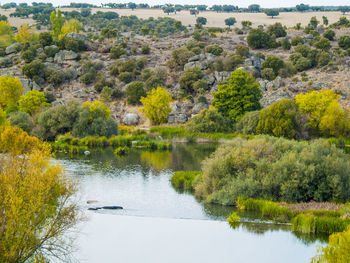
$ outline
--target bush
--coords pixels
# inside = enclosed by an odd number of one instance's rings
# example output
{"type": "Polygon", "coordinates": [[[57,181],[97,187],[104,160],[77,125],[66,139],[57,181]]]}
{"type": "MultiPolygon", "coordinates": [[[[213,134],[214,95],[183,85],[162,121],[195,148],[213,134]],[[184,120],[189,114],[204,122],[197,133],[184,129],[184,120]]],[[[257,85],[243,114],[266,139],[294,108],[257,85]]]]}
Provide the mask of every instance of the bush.
{"type": "Polygon", "coordinates": [[[346,49],[345,50],[350,48],[350,36],[346,35],[343,36],[342,36],[338,39],[338,43],[339,47],[344,48],[342,49],[346,49]]]}
{"type": "Polygon", "coordinates": [[[270,46],[271,38],[271,36],[267,33],[265,32],[261,29],[251,29],[249,33],[247,38],[247,42],[250,48],[256,49],[267,48],[270,46]]]}
{"type": "Polygon", "coordinates": [[[227,84],[220,85],[217,92],[213,93],[214,98],[213,102],[213,106],[217,108],[220,113],[224,116],[228,117],[235,122],[239,120],[243,116],[245,112],[256,110],[260,108],[260,104],[259,101],[262,96],[259,84],[255,82],[255,79],[243,70],[239,69],[233,72],[232,72],[227,84]]]}
{"type": "Polygon", "coordinates": [[[303,57],[300,57],[295,63],[295,68],[299,71],[303,71],[308,69],[312,67],[312,62],[310,61],[311,60],[303,57]]]}
{"type": "Polygon", "coordinates": [[[121,46],[112,47],[110,50],[110,57],[113,59],[118,59],[123,55],[127,54],[127,52],[125,48],[124,48],[120,45],[121,46]]]}
{"type": "Polygon", "coordinates": [[[271,68],[265,68],[261,70],[261,76],[263,79],[270,80],[270,81],[274,79],[275,79],[276,76],[273,69],[271,68]]]}
{"type": "Polygon", "coordinates": [[[171,179],[171,184],[172,182],[173,187],[179,190],[193,190],[193,185],[192,187],[193,181],[202,173],[199,171],[181,171],[179,172],[175,172],[171,179]]]}
{"type": "Polygon", "coordinates": [[[290,50],[291,46],[291,44],[288,39],[289,38],[284,38],[281,42],[281,44],[282,48],[286,50],[290,50]]]}
{"type": "Polygon", "coordinates": [[[195,186],[195,194],[206,201],[229,205],[233,205],[239,196],[247,198],[262,198],[276,201],[295,202],[308,202],[312,200],[318,202],[335,200],[344,201],[349,200],[350,196],[347,186],[350,182],[350,162],[346,154],[340,149],[323,139],[316,140],[309,142],[299,141],[292,141],[285,139],[266,136],[257,136],[250,140],[235,138],[231,142],[219,147],[214,154],[203,163],[201,180],[195,186]],[[333,187],[329,188],[329,182],[332,182],[333,187]]]}
{"type": "Polygon", "coordinates": [[[127,100],[128,104],[134,105],[139,104],[140,104],[140,98],[146,96],[146,92],[144,89],[144,84],[141,82],[139,80],[128,85],[126,92],[128,96],[127,100]]]}
{"type": "Polygon", "coordinates": [[[45,53],[47,57],[54,57],[56,53],[60,52],[59,51],[59,48],[55,46],[47,46],[46,48],[45,46],[44,53],[45,53]]]}
{"type": "Polygon", "coordinates": [[[113,93],[113,92],[112,88],[111,88],[107,86],[103,87],[101,92],[100,97],[103,102],[107,102],[111,101],[113,93]]]}
{"type": "Polygon", "coordinates": [[[14,112],[10,114],[8,119],[10,123],[12,126],[16,126],[29,133],[30,133],[33,127],[33,123],[32,119],[28,113],[17,111],[19,112],[14,112]]]}
{"type": "Polygon", "coordinates": [[[222,54],[223,50],[224,49],[220,46],[216,44],[212,44],[214,45],[208,45],[205,49],[206,52],[209,53],[210,53],[216,56],[220,56],[222,54]]]}
{"type": "Polygon", "coordinates": [[[40,60],[35,60],[30,63],[24,65],[22,69],[24,76],[25,74],[28,78],[32,79],[35,77],[39,77],[43,72],[45,66],[44,65],[40,60]]]}
{"type": "Polygon", "coordinates": [[[43,47],[52,45],[53,43],[53,39],[51,34],[49,33],[51,32],[43,32],[39,34],[39,42],[43,47]]]}
{"type": "Polygon", "coordinates": [[[329,29],[330,30],[326,30],[323,34],[323,37],[331,41],[333,41],[335,36],[335,32],[334,31],[329,29]]]}
{"type": "Polygon", "coordinates": [[[49,106],[50,105],[46,102],[46,98],[45,94],[36,90],[31,90],[26,93],[26,94],[21,96],[18,102],[19,108],[19,110],[25,112],[29,114],[32,114],[41,108],[44,108],[49,106]]]}
{"type": "Polygon", "coordinates": [[[185,47],[181,47],[181,48],[174,49],[172,52],[172,60],[174,63],[176,65],[182,68],[188,62],[189,58],[193,57],[195,54],[191,51],[190,51],[186,48],[185,47]]]}
{"type": "Polygon", "coordinates": [[[331,58],[329,53],[327,52],[322,51],[319,55],[318,58],[318,63],[317,61],[318,66],[323,66],[328,65],[329,61],[330,63],[331,58]]]}
{"type": "Polygon", "coordinates": [[[204,109],[198,115],[194,117],[187,123],[186,127],[186,131],[191,132],[204,132],[208,133],[221,132],[228,132],[232,130],[232,127],[229,119],[224,117],[215,109],[204,109]]]}
{"type": "Polygon", "coordinates": [[[315,42],[314,45],[317,48],[322,50],[323,51],[328,51],[331,47],[330,41],[326,38],[321,38],[321,39],[315,42]]]}
{"type": "Polygon", "coordinates": [[[236,48],[236,52],[235,50],[236,55],[240,56],[241,57],[248,57],[249,55],[249,47],[241,45],[242,46],[237,46],[236,48]]]}
{"type": "Polygon", "coordinates": [[[89,71],[80,77],[80,81],[86,85],[92,84],[96,79],[97,73],[96,69],[92,68],[89,71]]]}
{"type": "Polygon", "coordinates": [[[259,121],[256,130],[257,134],[265,134],[292,139],[300,138],[301,134],[300,113],[296,105],[294,100],[288,99],[284,99],[274,103],[267,108],[263,109],[259,117],[259,121]]]}
{"type": "Polygon", "coordinates": [[[142,49],[141,50],[142,54],[150,54],[150,48],[148,44],[144,44],[143,46],[142,44],[142,49]]]}
{"type": "Polygon", "coordinates": [[[36,50],[32,48],[27,50],[23,52],[22,51],[21,57],[26,63],[30,63],[31,62],[35,59],[36,55],[36,50]]]}
{"type": "Polygon", "coordinates": [[[246,134],[255,134],[256,132],[256,128],[258,124],[259,121],[260,111],[251,111],[253,112],[248,112],[236,123],[235,127],[235,131],[239,133],[246,134]]]}
{"type": "Polygon", "coordinates": [[[282,26],[282,24],[277,22],[278,23],[273,24],[268,26],[267,31],[267,33],[271,35],[276,35],[274,36],[278,38],[280,37],[284,37],[288,34],[286,32],[285,27],[282,26]]]}
{"type": "Polygon", "coordinates": [[[198,67],[192,67],[194,68],[189,68],[185,70],[182,76],[180,77],[179,82],[181,86],[182,90],[183,88],[187,94],[189,94],[193,93],[194,89],[194,83],[196,82],[203,77],[204,74],[203,73],[198,67]]]}
{"type": "Polygon", "coordinates": [[[300,44],[304,44],[304,39],[302,37],[298,36],[295,37],[291,39],[291,44],[292,46],[296,46],[300,44]]]}
{"type": "Polygon", "coordinates": [[[269,55],[262,64],[261,67],[263,69],[267,68],[271,68],[276,76],[277,75],[278,75],[279,70],[284,67],[284,61],[280,58],[276,56],[272,55],[269,55]]]}
{"type": "Polygon", "coordinates": [[[133,76],[132,73],[128,72],[123,72],[119,74],[118,79],[123,82],[127,84],[131,82],[133,80],[133,76]]]}

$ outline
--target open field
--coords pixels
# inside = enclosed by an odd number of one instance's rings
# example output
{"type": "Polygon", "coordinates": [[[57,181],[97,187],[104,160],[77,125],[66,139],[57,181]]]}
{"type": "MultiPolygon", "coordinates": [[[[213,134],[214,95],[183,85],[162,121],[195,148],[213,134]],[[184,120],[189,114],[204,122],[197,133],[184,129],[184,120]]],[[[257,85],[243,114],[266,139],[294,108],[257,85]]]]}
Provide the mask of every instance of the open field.
{"type": "MultiPolygon", "coordinates": [[[[231,17],[235,17],[237,21],[236,25],[240,26],[241,21],[248,20],[253,23],[253,27],[257,27],[259,25],[267,25],[279,22],[288,27],[294,26],[299,22],[303,25],[307,25],[309,22],[311,17],[316,16],[318,20],[322,21],[322,16],[327,16],[329,23],[333,23],[339,20],[342,15],[341,12],[307,12],[303,13],[297,12],[285,12],[274,18],[273,19],[267,16],[263,13],[219,13],[211,11],[207,11],[203,12],[200,12],[199,16],[207,18],[207,26],[214,27],[225,27],[225,19],[231,17]]],[[[170,17],[180,21],[186,26],[196,24],[196,17],[190,14],[190,12],[185,10],[174,14],[167,15],[160,9],[136,9],[133,11],[130,9],[115,9],[93,8],[92,11],[94,13],[98,11],[113,11],[122,16],[136,15],[137,17],[145,19],[151,17],[170,17]]],[[[11,18],[8,15],[15,10],[14,9],[4,10],[0,8],[0,14],[8,16],[10,24],[16,27],[24,23],[32,24],[35,22],[31,19],[11,18]]],[[[62,11],[69,11],[78,10],[80,9],[66,8],[61,8],[62,11]]]]}

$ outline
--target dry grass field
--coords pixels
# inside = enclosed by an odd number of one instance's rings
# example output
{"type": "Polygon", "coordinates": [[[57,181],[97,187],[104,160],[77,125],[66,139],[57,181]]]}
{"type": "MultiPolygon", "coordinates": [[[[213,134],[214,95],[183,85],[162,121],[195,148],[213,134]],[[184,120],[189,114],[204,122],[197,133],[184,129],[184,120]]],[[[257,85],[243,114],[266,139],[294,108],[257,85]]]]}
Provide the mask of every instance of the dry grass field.
{"type": "MultiPolygon", "coordinates": [[[[322,21],[322,16],[327,16],[329,23],[333,23],[339,20],[342,15],[341,12],[308,12],[304,13],[296,12],[289,12],[281,13],[278,17],[272,18],[268,17],[263,13],[218,13],[211,11],[200,12],[199,16],[207,18],[207,26],[216,27],[225,27],[224,19],[231,17],[235,17],[237,21],[236,25],[240,27],[240,22],[246,20],[253,22],[253,27],[257,27],[259,25],[267,25],[279,22],[288,27],[294,26],[299,22],[306,26],[309,22],[311,17],[316,16],[318,20],[322,21]]],[[[159,17],[170,17],[180,21],[186,26],[195,24],[196,17],[188,12],[190,11],[183,11],[173,14],[168,15],[159,9],[136,9],[133,11],[130,9],[109,9],[95,8],[91,11],[94,13],[98,11],[113,11],[118,13],[119,15],[124,16],[135,15],[140,18],[159,17]]],[[[0,8],[0,14],[5,15],[9,17],[9,21],[12,25],[17,27],[24,23],[32,24],[36,22],[31,19],[12,18],[8,15],[15,10],[14,9],[4,10],[0,8]]],[[[62,8],[61,11],[72,11],[72,8],[62,8]]]]}

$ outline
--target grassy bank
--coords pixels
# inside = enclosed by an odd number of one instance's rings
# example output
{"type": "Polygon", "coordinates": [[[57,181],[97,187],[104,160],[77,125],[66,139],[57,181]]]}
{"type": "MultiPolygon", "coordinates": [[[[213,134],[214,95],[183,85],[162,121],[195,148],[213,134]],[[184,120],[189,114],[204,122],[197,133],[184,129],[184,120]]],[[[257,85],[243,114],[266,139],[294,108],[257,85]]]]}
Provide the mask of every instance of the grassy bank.
{"type": "Polygon", "coordinates": [[[171,179],[171,182],[174,188],[175,188],[178,190],[188,190],[192,191],[194,190],[193,183],[196,177],[201,174],[201,171],[182,171],[178,172],[175,172],[171,179]]]}

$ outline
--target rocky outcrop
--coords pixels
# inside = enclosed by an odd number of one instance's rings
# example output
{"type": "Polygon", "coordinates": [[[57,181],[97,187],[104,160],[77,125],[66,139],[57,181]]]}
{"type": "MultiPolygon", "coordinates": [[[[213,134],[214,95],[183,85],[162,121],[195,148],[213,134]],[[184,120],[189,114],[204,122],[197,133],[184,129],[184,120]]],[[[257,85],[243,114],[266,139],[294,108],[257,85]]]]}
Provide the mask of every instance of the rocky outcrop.
{"type": "Polygon", "coordinates": [[[124,120],[122,120],[124,124],[130,126],[137,125],[139,122],[140,118],[138,114],[134,113],[127,113],[123,119],[124,120]]]}
{"type": "Polygon", "coordinates": [[[72,39],[79,40],[88,41],[88,37],[86,35],[73,32],[69,33],[65,36],[67,37],[74,38],[72,39]]]}
{"type": "Polygon", "coordinates": [[[21,49],[21,43],[15,43],[11,45],[6,48],[5,51],[6,55],[12,54],[14,53],[18,53],[21,49]]]}
{"type": "Polygon", "coordinates": [[[191,101],[185,100],[187,101],[178,102],[173,104],[172,107],[172,112],[169,114],[168,119],[168,123],[172,124],[175,123],[186,123],[191,115],[191,111],[193,107],[193,103],[189,102],[191,101]]]}
{"type": "Polygon", "coordinates": [[[189,58],[188,63],[184,65],[184,68],[185,70],[189,68],[196,67],[200,68],[202,70],[206,70],[210,64],[211,63],[215,61],[215,55],[208,53],[204,54],[203,54],[192,56],[194,57],[189,58]]]}
{"type": "Polygon", "coordinates": [[[8,67],[13,65],[13,62],[11,58],[7,57],[0,57],[0,67],[3,68],[8,67]]]}
{"type": "Polygon", "coordinates": [[[287,90],[278,89],[280,90],[275,90],[270,92],[266,92],[263,97],[260,101],[260,103],[262,106],[263,107],[267,107],[272,104],[272,103],[277,102],[283,99],[290,99],[294,96],[290,95],[287,90]]]}
{"type": "Polygon", "coordinates": [[[192,115],[196,115],[200,113],[202,110],[210,108],[209,107],[207,103],[205,103],[199,102],[201,103],[196,103],[193,108],[192,111],[192,115]]]}
{"type": "Polygon", "coordinates": [[[74,60],[78,58],[78,54],[73,51],[69,50],[62,50],[57,53],[56,54],[54,58],[54,62],[62,64],[63,63],[66,61],[70,60],[74,60]]]}
{"type": "Polygon", "coordinates": [[[230,76],[230,72],[223,71],[221,72],[215,71],[214,74],[215,78],[217,82],[222,82],[224,81],[230,76]]]}

